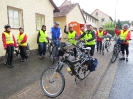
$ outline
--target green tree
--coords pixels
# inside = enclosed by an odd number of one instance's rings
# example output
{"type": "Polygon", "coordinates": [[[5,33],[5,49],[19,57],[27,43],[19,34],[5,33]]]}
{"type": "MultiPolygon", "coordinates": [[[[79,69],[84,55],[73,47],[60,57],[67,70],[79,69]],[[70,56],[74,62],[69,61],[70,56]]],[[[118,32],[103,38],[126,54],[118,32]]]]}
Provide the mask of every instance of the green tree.
{"type": "Polygon", "coordinates": [[[122,29],[122,24],[120,20],[118,18],[117,24],[116,22],[116,26],[118,29],[122,29]]]}
{"type": "Polygon", "coordinates": [[[115,27],[114,22],[108,22],[104,24],[104,30],[106,30],[107,29],[109,33],[113,36],[114,36],[114,31],[115,27]]]}

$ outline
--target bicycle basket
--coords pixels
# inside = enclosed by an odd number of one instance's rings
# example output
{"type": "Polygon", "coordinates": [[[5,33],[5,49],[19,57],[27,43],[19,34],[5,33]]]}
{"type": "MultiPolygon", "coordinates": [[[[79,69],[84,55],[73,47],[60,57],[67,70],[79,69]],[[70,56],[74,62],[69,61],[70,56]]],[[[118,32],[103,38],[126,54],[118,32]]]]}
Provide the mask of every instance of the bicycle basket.
{"type": "Polygon", "coordinates": [[[95,71],[96,68],[98,64],[98,60],[96,58],[92,58],[87,61],[88,69],[89,70],[92,72],[95,71]]]}

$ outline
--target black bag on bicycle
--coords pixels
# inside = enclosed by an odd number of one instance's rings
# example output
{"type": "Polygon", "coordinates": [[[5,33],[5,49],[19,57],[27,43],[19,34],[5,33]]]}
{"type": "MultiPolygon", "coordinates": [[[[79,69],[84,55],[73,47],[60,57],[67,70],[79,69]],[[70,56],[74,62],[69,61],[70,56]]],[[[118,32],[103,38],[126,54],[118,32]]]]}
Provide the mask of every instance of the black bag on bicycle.
{"type": "Polygon", "coordinates": [[[98,60],[96,58],[92,58],[87,61],[88,69],[89,70],[92,72],[95,71],[96,68],[98,64],[98,60]]]}

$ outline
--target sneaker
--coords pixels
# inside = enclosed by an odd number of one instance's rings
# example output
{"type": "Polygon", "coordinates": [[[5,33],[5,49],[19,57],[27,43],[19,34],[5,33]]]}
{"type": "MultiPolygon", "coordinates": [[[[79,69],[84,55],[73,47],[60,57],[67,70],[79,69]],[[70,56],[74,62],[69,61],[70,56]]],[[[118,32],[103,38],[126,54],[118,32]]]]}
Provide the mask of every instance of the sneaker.
{"type": "Polygon", "coordinates": [[[27,60],[26,59],[22,59],[22,60],[19,61],[21,62],[26,62],[27,60]]]}
{"type": "Polygon", "coordinates": [[[45,58],[45,55],[42,57],[45,58]]]}
{"type": "Polygon", "coordinates": [[[12,66],[10,65],[8,65],[8,68],[12,68],[12,66]]]}
{"type": "Polygon", "coordinates": [[[123,58],[120,58],[120,60],[125,60],[125,57],[121,57],[123,58]]]}
{"type": "Polygon", "coordinates": [[[126,58],[126,61],[128,61],[128,58],[126,58]]]}
{"type": "Polygon", "coordinates": [[[42,56],[39,56],[39,59],[42,59],[42,56]]]}

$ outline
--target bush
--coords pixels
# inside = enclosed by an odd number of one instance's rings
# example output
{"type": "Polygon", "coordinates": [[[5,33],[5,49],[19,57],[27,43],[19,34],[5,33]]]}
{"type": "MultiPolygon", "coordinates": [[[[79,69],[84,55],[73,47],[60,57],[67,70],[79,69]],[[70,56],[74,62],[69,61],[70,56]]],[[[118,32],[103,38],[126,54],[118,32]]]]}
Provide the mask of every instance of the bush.
{"type": "Polygon", "coordinates": [[[114,28],[106,28],[108,29],[108,33],[110,33],[113,37],[115,33],[114,32],[114,28]]]}

